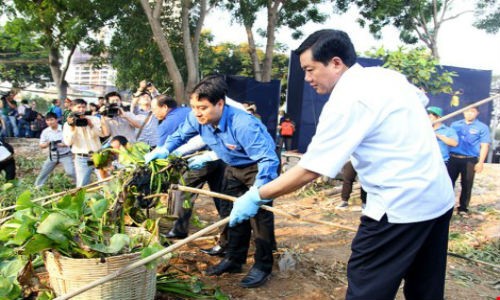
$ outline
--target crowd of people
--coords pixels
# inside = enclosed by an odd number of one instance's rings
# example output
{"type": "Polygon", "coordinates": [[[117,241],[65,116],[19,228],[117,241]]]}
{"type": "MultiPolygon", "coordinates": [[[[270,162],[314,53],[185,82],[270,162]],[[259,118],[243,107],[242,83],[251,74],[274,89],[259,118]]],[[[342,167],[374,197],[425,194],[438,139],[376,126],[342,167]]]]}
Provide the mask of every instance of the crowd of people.
{"type": "MultiPolygon", "coordinates": [[[[230,216],[230,224],[222,230],[221,237],[213,248],[200,250],[207,254],[222,257],[221,262],[206,269],[206,274],[216,276],[226,273],[239,273],[246,262],[251,236],[255,242],[254,264],[240,282],[241,287],[253,288],[263,285],[271,275],[276,244],[273,213],[259,208],[263,204],[272,206],[274,199],[298,188],[322,175],[334,178],[343,167],[348,185],[358,176],[362,188],[364,208],[358,232],[352,244],[352,254],[348,264],[348,299],[394,298],[401,282],[405,280],[404,293],[408,299],[443,299],[449,222],[455,203],[453,186],[460,174],[462,187],[458,213],[467,214],[475,171],[481,173],[490,142],[488,127],[477,119],[478,109],[472,108],[464,112],[464,119],[453,123],[448,127],[441,123],[422,126],[444,115],[440,107],[426,107],[428,98],[401,74],[381,68],[364,68],[357,63],[354,47],[346,33],[336,30],[321,30],[309,36],[295,52],[299,55],[306,81],[320,94],[331,94],[320,117],[316,133],[299,164],[281,175],[279,171],[281,144],[289,151],[296,124],[284,113],[279,123],[279,138],[277,144],[259,118],[255,103],[241,104],[227,97],[228,86],[223,76],[213,75],[205,78],[190,92],[189,107],[183,107],[171,96],[159,94],[152,85],[142,81],[128,108],[118,92],[109,93],[95,103],[87,103],[84,99],[64,100],[64,111],[56,99],[45,117],[46,128],[40,134],[40,148],[49,150],[49,155],[34,185],[41,187],[59,162],[78,187],[88,184],[95,169],[89,159],[111,138],[113,148],[140,141],[148,144],[152,149],[145,157],[146,162],[166,157],[170,154],[185,155],[203,149],[208,150],[188,160],[189,169],[184,175],[185,184],[192,187],[200,187],[207,183],[212,191],[239,197],[235,203],[213,199],[220,218],[230,216]]],[[[8,94],[3,102],[2,121],[7,135],[33,134],[28,125],[29,104],[22,101],[19,107],[13,104],[13,94],[8,94]]],[[[167,238],[185,238],[189,233],[189,222],[196,196],[178,191],[175,195],[177,219],[167,238]],[[187,200],[192,204],[189,209],[182,204],[187,200]]],[[[346,207],[350,190],[342,194],[346,207]]],[[[106,176],[96,171],[97,178],[106,176]]]]}

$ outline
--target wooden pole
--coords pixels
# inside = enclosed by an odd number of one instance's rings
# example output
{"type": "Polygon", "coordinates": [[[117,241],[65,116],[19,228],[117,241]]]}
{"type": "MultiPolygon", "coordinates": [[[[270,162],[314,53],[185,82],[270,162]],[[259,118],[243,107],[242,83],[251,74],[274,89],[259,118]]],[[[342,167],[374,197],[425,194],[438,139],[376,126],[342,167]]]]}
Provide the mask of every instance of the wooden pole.
{"type": "Polygon", "coordinates": [[[204,235],[219,227],[224,225],[229,222],[229,217],[225,218],[193,234],[188,237],[173,244],[166,248],[132,264],[126,266],[106,276],[92,282],[80,288],[79,289],[58,297],[54,300],[66,300],[78,295],[97,286],[107,282],[121,275],[138,267],[142,266],[159,258],[204,235]]]}
{"type": "MultiPolygon", "coordinates": [[[[324,225],[354,232],[358,230],[356,228],[331,222],[318,220],[301,217],[300,215],[294,214],[289,213],[277,208],[271,207],[266,205],[262,205],[261,208],[263,209],[288,218],[304,222],[317,224],[324,225]]],[[[238,198],[223,194],[195,188],[179,185],[172,185],[171,188],[186,192],[201,194],[217,198],[234,202],[238,198]]]]}
{"type": "Polygon", "coordinates": [[[476,107],[491,101],[495,99],[496,98],[500,97],[500,94],[496,94],[494,95],[489,97],[482,100],[476,102],[460,109],[447,115],[440,118],[434,121],[433,124],[437,123],[442,122],[451,118],[471,108],[476,107]]]}
{"type": "MultiPolygon", "coordinates": [[[[72,194],[77,192],[83,189],[88,189],[88,188],[96,186],[106,182],[109,181],[115,177],[111,176],[101,180],[81,187],[75,188],[65,191],[45,196],[32,200],[33,203],[39,202],[56,197],[68,194],[72,194]]],[[[12,205],[12,206],[5,207],[0,209],[0,212],[6,211],[8,210],[15,209],[16,205],[12,205]]]]}

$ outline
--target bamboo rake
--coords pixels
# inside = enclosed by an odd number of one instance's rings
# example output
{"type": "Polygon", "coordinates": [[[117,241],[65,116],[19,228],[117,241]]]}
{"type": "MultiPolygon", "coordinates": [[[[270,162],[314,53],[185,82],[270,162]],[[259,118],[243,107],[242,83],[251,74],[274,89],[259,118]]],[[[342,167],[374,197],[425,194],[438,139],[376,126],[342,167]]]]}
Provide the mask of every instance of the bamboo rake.
{"type": "Polygon", "coordinates": [[[124,267],[108,275],[86,285],[77,290],[58,297],[54,300],[66,300],[71,298],[95,287],[111,280],[121,275],[122,274],[153,261],[165,255],[210,232],[215,229],[228,223],[229,221],[229,216],[191,235],[186,238],[175,243],[166,248],[147,257],[134,263],[124,267]]]}
{"type": "MultiPolygon", "coordinates": [[[[317,224],[324,225],[354,232],[358,230],[353,227],[331,222],[313,219],[302,217],[300,215],[289,213],[277,208],[271,207],[266,205],[262,205],[261,208],[263,209],[288,218],[304,222],[317,224]]],[[[238,198],[223,194],[195,188],[179,185],[171,185],[172,189],[175,189],[186,192],[201,194],[234,202],[238,198]]]]}

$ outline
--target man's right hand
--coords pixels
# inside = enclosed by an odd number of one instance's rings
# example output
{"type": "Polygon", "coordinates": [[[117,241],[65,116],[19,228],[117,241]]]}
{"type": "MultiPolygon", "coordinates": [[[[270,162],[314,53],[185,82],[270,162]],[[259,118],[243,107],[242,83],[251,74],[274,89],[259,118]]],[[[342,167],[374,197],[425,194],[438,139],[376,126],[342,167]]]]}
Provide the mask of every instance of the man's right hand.
{"type": "Polygon", "coordinates": [[[161,159],[165,158],[169,155],[169,151],[164,147],[157,147],[152,151],[148,153],[144,156],[145,162],[147,164],[151,161],[157,159],[161,159]]]}

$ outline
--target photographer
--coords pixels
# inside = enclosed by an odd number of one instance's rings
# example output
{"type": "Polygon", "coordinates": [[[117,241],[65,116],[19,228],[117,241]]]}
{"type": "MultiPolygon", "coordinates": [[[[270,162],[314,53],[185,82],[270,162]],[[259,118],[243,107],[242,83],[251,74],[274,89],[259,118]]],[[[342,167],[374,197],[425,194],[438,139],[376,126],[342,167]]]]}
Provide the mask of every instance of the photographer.
{"type": "Polygon", "coordinates": [[[44,163],[41,171],[35,182],[35,186],[39,188],[44,185],[50,174],[60,162],[62,164],[67,175],[71,177],[74,183],[75,179],[75,171],[71,151],[69,147],[62,142],[63,136],[62,126],[58,124],[57,115],[54,113],[48,112],[45,120],[48,127],[42,131],[39,144],[40,148],[43,149],[49,148],[49,156],[44,163]]]}
{"type": "Polygon", "coordinates": [[[87,104],[85,100],[81,99],[75,99],[72,103],[72,113],[67,117],[67,121],[63,127],[63,138],[64,144],[71,146],[71,152],[75,155],[74,160],[76,176],[76,184],[78,188],[89,183],[91,172],[95,169],[92,165],[91,155],[102,147],[98,137],[104,137],[109,135],[109,130],[105,122],[101,122],[96,116],[86,116],[85,112],[87,104]]]}
{"type": "Polygon", "coordinates": [[[100,108],[99,112],[102,117],[102,122],[106,124],[110,131],[110,135],[113,136],[121,135],[126,137],[128,141],[132,143],[136,141],[135,127],[130,123],[132,122],[123,116],[125,116],[124,111],[122,107],[121,98],[120,94],[116,92],[111,92],[105,95],[106,105],[100,108]]]}
{"type": "Polygon", "coordinates": [[[156,147],[158,143],[158,127],[159,121],[153,114],[151,110],[151,103],[152,99],[149,93],[143,93],[138,96],[133,98],[131,105],[131,112],[126,112],[121,115],[133,126],[137,128],[136,133],[136,141],[145,143],[152,147],[156,147]]]}

